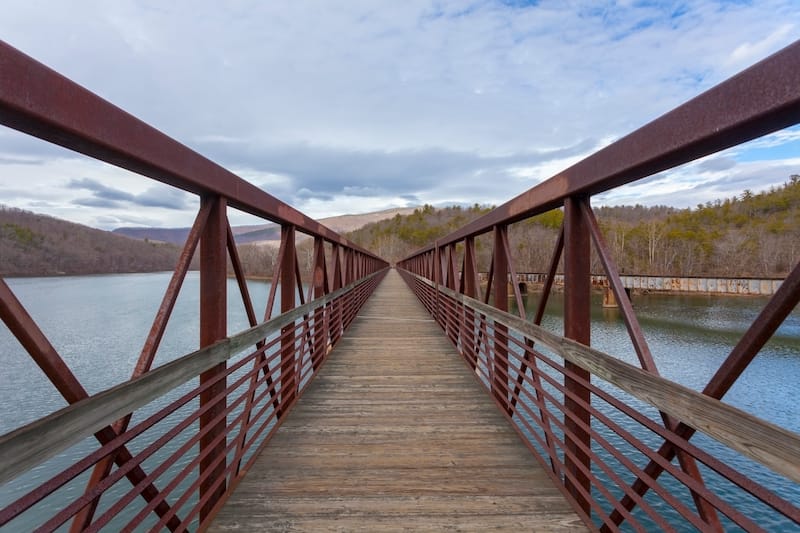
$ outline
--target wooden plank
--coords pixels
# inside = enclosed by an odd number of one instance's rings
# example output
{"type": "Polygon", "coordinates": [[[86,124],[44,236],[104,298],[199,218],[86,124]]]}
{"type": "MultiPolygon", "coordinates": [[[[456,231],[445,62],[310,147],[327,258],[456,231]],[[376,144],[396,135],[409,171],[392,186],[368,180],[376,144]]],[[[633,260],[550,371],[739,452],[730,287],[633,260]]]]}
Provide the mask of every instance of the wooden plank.
{"type": "Polygon", "coordinates": [[[561,498],[539,495],[535,498],[524,496],[423,495],[388,498],[381,496],[340,496],[324,498],[311,498],[297,497],[242,500],[232,505],[231,511],[249,514],[249,523],[241,531],[405,531],[413,530],[436,531],[484,531],[489,530],[571,532],[581,529],[570,516],[551,509],[559,507],[561,498]],[[285,516],[293,517],[291,521],[286,521],[285,516]]]}
{"type": "MultiPolygon", "coordinates": [[[[449,296],[545,346],[560,356],[654,407],[778,473],[800,484],[800,435],[759,418],[732,406],[659,376],[652,374],[600,351],[554,334],[541,327],[440,286],[440,290],[449,296]]],[[[423,278],[417,278],[428,284],[433,283],[423,278]]]]}
{"type": "Polygon", "coordinates": [[[411,529],[475,531],[496,530],[586,531],[586,527],[479,384],[473,374],[395,272],[390,272],[274,437],[211,524],[209,531],[394,531],[411,529]]]}

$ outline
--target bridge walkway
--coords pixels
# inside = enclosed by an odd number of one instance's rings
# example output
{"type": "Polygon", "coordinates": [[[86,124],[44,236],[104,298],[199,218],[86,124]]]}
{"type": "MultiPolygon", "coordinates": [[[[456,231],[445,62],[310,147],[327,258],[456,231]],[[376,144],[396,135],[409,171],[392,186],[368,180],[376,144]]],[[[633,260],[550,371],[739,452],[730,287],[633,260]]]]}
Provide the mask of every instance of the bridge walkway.
{"type": "Polygon", "coordinates": [[[395,271],[390,271],[324,366],[322,370],[215,519],[208,531],[390,531],[415,529],[469,531],[503,530],[526,531],[576,531],[587,530],[506,420],[478,384],[470,370],[395,271]]]}

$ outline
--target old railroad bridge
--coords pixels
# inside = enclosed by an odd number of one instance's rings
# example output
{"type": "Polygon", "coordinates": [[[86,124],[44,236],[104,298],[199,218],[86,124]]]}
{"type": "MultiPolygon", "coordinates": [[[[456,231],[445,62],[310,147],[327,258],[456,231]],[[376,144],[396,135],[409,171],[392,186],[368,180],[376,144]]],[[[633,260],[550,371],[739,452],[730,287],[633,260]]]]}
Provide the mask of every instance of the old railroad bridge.
{"type": "Polygon", "coordinates": [[[799,500],[785,497],[707,451],[711,440],[771,471],[791,487],[800,482],[800,435],[732,407],[723,398],[800,299],[800,264],[795,267],[699,393],[661,377],[589,203],[592,196],[800,122],[800,41],[695,98],[393,266],[162,133],[0,41],[0,121],[5,126],[200,196],[200,208],[130,380],[90,396],[4,281],[0,280],[0,317],[69,406],[0,436],[1,529],[12,531],[36,526],[44,530],[302,530],[503,529],[553,531],[592,530],[751,530],[800,528],[799,500]],[[565,217],[536,314],[509,313],[509,294],[490,286],[515,275],[507,227],[547,210],[563,208],[565,217]],[[279,260],[263,316],[251,300],[226,212],[232,207],[282,226],[279,260]],[[634,366],[590,347],[590,250],[598,254],[639,362],[634,366]],[[155,366],[154,357],[195,250],[200,262],[199,349],[155,366]],[[565,295],[563,332],[540,327],[552,281],[561,263],[565,295]],[[251,328],[233,334],[227,325],[227,261],[232,265],[251,328]],[[483,235],[494,243],[487,288],[481,290],[474,240],[483,235]],[[298,232],[313,238],[313,271],[303,280],[295,251],[298,232]],[[14,482],[58,456],[69,458],[68,466],[39,474],[38,482],[20,489],[14,482]],[[761,507],[777,520],[765,523],[750,511],[761,507]]]}

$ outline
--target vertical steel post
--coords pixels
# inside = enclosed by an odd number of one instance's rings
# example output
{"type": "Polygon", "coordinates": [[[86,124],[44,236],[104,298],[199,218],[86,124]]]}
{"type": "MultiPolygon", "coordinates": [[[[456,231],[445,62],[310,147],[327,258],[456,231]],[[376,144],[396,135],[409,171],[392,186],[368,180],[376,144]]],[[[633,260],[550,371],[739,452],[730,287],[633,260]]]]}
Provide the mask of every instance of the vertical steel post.
{"type": "MultiPolygon", "coordinates": [[[[297,289],[296,262],[295,225],[283,225],[281,237],[285,250],[281,266],[281,313],[288,312],[295,307],[297,289]]],[[[280,374],[281,410],[278,416],[282,416],[295,398],[296,385],[295,364],[295,324],[291,323],[281,329],[281,369],[280,374]]]]}
{"type": "Polygon", "coordinates": [[[331,290],[336,291],[344,286],[342,279],[343,277],[341,261],[340,246],[338,243],[333,243],[332,248],[333,276],[333,281],[331,284],[331,290]]]}
{"type": "MultiPolygon", "coordinates": [[[[474,237],[466,237],[464,245],[464,266],[461,274],[462,278],[460,284],[463,289],[464,295],[471,298],[476,298],[477,290],[477,266],[475,252],[475,242],[474,237]]],[[[477,366],[477,331],[475,325],[475,314],[471,307],[465,306],[465,318],[462,327],[465,328],[465,333],[462,338],[462,344],[469,353],[469,361],[474,371],[477,366]],[[467,330],[470,334],[466,334],[467,330]]]]}
{"type": "MultiPolygon", "coordinates": [[[[447,289],[456,290],[455,277],[454,275],[455,269],[454,263],[455,259],[455,244],[452,243],[443,249],[443,284],[447,289]]],[[[458,345],[457,336],[459,334],[453,331],[452,319],[449,320],[450,310],[444,312],[446,317],[443,325],[445,334],[454,344],[458,345]]]]}
{"type": "Polygon", "coordinates": [[[447,259],[447,287],[452,290],[456,290],[458,286],[457,277],[456,257],[457,253],[456,244],[452,243],[448,246],[447,259]]]}
{"type": "MultiPolygon", "coordinates": [[[[591,311],[590,244],[590,228],[581,211],[581,204],[589,200],[584,197],[569,197],[565,202],[564,234],[565,282],[564,336],[586,345],[590,345],[591,311]]],[[[574,476],[575,481],[565,478],[565,486],[584,512],[590,513],[590,501],[577,490],[581,488],[590,493],[590,478],[577,467],[582,464],[588,472],[590,465],[590,456],[578,448],[578,442],[590,448],[590,413],[575,399],[565,397],[565,408],[575,419],[565,415],[565,426],[575,437],[565,436],[566,447],[565,462],[566,469],[574,476]]],[[[590,376],[589,372],[570,362],[565,362],[566,369],[576,374],[580,380],[573,379],[565,376],[565,387],[579,399],[588,404],[590,400],[590,392],[579,380],[589,381],[590,376]]]]}
{"type": "MultiPolygon", "coordinates": [[[[204,195],[201,200],[202,205],[212,204],[208,220],[200,241],[200,348],[208,346],[227,336],[227,258],[226,254],[227,238],[226,198],[204,195]]],[[[200,408],[212,405],[200,418],[200,454],[207,453],[200,463],[200,499],[211,495],[200,511],[201,524],[209,516],[212,509],[226,491],[226,481],[217,484],[220,478],[224,478],[226,463],[225,454],[226,438],[213,445],[213,441],[226,432],[226,420],[213,421],[226,407],[226,380],[223,378],[200,395],[200,408]]],[[[222,362],[199,375],[201,386],[218,378],[226,370],[226,363],[222,362]]]]}
{"type": "Polygon", "coordinates": [[[349,248],[345,248],[345,286],[355,281],[354,272],[354,251],[349,248]]]}
{"type": "MultiPolygon", "coordinates": [[[[493,367],[494,365],[494,375],[493,392],[496,398],[504,409],[511,414],[508,398],[509,381],[508,376],[508,352],[506,347],[508,344],[507,327],[495,322],[494,327],[495,345],[493,367]]],[[[504,312],[508,312],[508,303],[507,284],[509,268],[507,255],[504,244],[505,240],[504,235],[507,230],[506,226],[496,225],[494,229],[494,239],[493,258],[495,286],[494,293],[494,307],[504,312]]]]}
{"type": "Polygon", "coordinates": [[[350,282],[349,277],[348,269],[349,259],[349,249],[345,247],[342,247],[341,252],[341,273],[342,287],[346,286],[350,282]]]}
{"type": "Polygon", "coordinates": [[[434,316],[437,321],[439,321],[440,311],[440,299],[439,286],[441,283],[441,275],[442,271],[441,266],[441,251],[437,241],[434,245],[433,260],[433,280],[436,286],[434,316]]]}
{"type": "Polygon", "coordinates": [[[477,273],[475,249],[475,241],[474,237],[467,237],[465,241],[465,247],[464,268],[462,273],[464,290],[465,295],[472,298],[476,298],[477,292],[477,284],[476,286],[477,273]]]}
{"type": "MultiPolygon", "coordinates": [[[[331,285],[331,290],[336,291],[344,286],[343,279],[342,259],[341,246],[334,242],[332,249],[333,275],[333,281],[331,285]]],[[[332,318],[330,322],[330,327],[331,331],[330,335],[332,344],[336,344],[341,335],[343,329],[342,314],[342,300],[339,298],[332,303],[332,318]]]]}
{"type": "MultiPolygon", "coordinates": [[[[315,239],[315,260],[313,278],[313,300],[322,297],[327,291],[328,286],[324,242],[323,237],[317,236],[315,239]]],[[[315,373],[318,370],[327,349],[327,339],[326,328],[324,322],[325,313],[323,308],[317,308],[314,313],[314,339],[312,353],[312,365],[315,373]]]]}

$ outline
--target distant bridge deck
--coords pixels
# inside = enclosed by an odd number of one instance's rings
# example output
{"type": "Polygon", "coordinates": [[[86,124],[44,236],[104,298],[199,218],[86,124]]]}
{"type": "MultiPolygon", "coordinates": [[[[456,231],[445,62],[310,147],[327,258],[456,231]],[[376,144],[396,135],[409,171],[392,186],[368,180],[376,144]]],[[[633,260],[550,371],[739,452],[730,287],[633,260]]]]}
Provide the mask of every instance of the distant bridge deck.
{"type": "Polygon", "coordinates": [[[450,343],[395,271],[391,271],[364,308],[321,372],[217,516],[209,531],[310,531],[355,530],[382,531],[411,529],[580,531],[587,529],[479,384],[450,343]]]}

